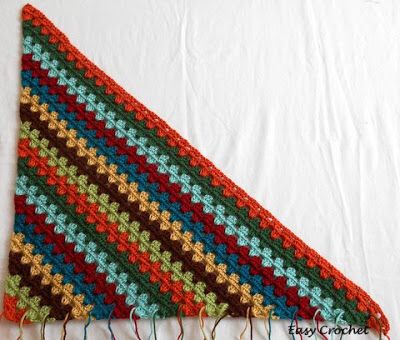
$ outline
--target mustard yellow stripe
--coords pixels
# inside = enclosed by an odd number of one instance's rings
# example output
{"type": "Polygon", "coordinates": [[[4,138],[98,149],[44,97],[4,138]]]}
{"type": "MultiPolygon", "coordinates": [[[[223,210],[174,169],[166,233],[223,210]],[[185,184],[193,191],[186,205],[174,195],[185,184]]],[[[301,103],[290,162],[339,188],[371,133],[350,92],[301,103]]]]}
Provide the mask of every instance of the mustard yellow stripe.
{"type": "Polygon", "coordinates": [[[73,318],[78,319],[86,319],[89,313],[93,309],[93,305],[84,305],[84,298],[83,294],[73,295],[73,285],[69,283],[63,285],[63,275],[59,274],[51,274],[52,265],[42,263],[44,256],[39,254],[33,255],[34,244],[24,243],[24,235],[21,233],[17,233],[12,236],[10,250],[13,252],[22,254],[21,261],[23,264],[27,264],[31,267],[30,271],[32,276],[41,276],[41,285],[51,285],[51,291],[53,295],[61,295],[62,304],[72,306],[71,313],[73,318]]]}
{"type": "Polygon", "coordinates": [[[215,254],[211,253],[204,254],[204,245],[200,242],[192,242],[192,233],[187,231],[182,233],[182,223],[179,221],[170,222],[170,212],[165,210],[160,211],[158,202],[153,201],[149,203],[149,193],[142,191],[138,191],[138,183],[129,183],[127,180],[127,174],[117,174],[118,166],[114,164],[108,165],[106,162],[107,158],[103,155],[96,156],[96,148],[86,148],[87,140],[83,138],[77,139],[77,131],[73,129],[67,129],[68,123],[64,120],[58,120],[58,113],[53,111],[49,112],[47,103],[39,104],[39,96],[36,95],[30,96],[31,90],[28,86],[22,90],[21,97],[21,103],[30,105],[31,112],[37,112],[40,116],[40,120],[48,122],[49,129],[57,131],[57,136],[66,140],[67,147],[76,149],[76,154],[80,157],[86,157],[88,165],[96,166],[98,173],[107,175],[109,183],[114,183],[118,185],[118,191],[123,194],[128,194],[128,202],[138,202],[140,210],[148,212],[151,220],[160,222],[160,229],[169,231],[171,235],[170,239],[179,241],[182,245],[183,252],[193,252],[192,261],[203,263],[207,272],[216,274],[216,283],[227,283],[228,287],[228,292],[232,294],[238,294],[241,296],[240,301],[244,304],[248,304],[252,305],[252,312],[254,316],[265,317],[269,315],[272,308],[272,305],[263,306],[263,296],[260,294],[251,294],[251,284],[239,284],[239,275],[235,274],[226,275],[227,268],[226,264],[215,264],[215,254]]]}

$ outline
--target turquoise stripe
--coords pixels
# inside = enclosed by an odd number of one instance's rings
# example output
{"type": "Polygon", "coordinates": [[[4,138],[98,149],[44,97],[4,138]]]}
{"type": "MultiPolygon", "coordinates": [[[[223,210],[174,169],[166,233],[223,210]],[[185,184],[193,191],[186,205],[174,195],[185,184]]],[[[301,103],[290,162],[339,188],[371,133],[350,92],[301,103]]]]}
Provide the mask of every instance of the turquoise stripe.
{"type": "Polygon", "coordinates": [[[16,184],[16,195],[26,195],[28,204],[35,205],[38,214],[47,214],[45,224],[55,224],[55,232],[58,234],[64,234],[67,242],[76,244],[75,249],[78,252],[83,252],[86,254],[85,261],[88,263],[96,263],[98,273],[106,273],[107,277],[106,279],[108,283],[115,283],[117,294],[126,294],[126,303],[131,306],[136,306],[135,313],[142,318],[149,318],[160,309],[157,304],[147,305],[148,294],[138,294],[138,288],[136,284],[132,282],[128,282],[128,275],[119,269],[116,263],[108,260],[108,255],[104,252],[98,249],[98,245],[91,241],[86,242],[87,235],[77,230],[78,226],[74,223],[66,223],[67,215],[58,212],[61,209],[54,204],[48,202],[52,201],[46,196],[42,194],[38,194],[39,188],[33,185],[29,186],[27,176],[18,176],[16,184]]]}
{"type": "Polygon", "coordinates": [[[298,287],[299,296],[309,296],[311,306],[320,308],[322,316],[327,320],[336,320],[337,315],[343,314],[343,310],[339,308],[333,309],[333,298],[322,298],[322,290],[319,286],[309,287],[309,280],[305,277],[297,277],[296,269],[292,267],[284,268],[284,260],[279,257],[272,257],[272,248],[260,246],[261,240],[257,237],[249,237],[249,229],[244,225],[238,226],[238,218],[234,216],[225,214],[225,207],[219,204],[213,206],[213,197],[209,195],[202,195],[202,189],[198,184],[190,185],[191,177],[185,173],[179,175],[180,168],[176,165],[168,165],[170,157],[162,154],[158,155],[159,149],[155,146],[146,146],[150,140],[142,137],[137,137],[137,131],[132,128],[127,129],[125,121],[116,119],[116,112],[106,110],[106,104],[100,102],[96,104],[96,96],[88,91],[86,87],[79,84],[79,80],[73,77],[67,78],[71,75],[66,69],[58,70],[58,62],[50,59],[49,53],[42,51],[42,45],[37,43],[33,45],[33,38],[29,36],[24,39],[24,53],[32,53],[34,60],[41,62],[41,68],[49,70],[49,77],[57,77],[59,85],[67,85],[67,92],[72,95],[77,95],[77,102],[86,104],[88,110],[96,112],[96,119],[106,121],[106,127],[115,129],[117,138],[127,138],[127,145],[138,147],[138,154],[146,156],[149,163],[154,163],[158,165],[159,172],[169,174],[170,183],[180,183],[183,193],[191,193],[193,203],[202,203],[204,212],[216,215],[214,220],[215,224],[226,225],[225,231],[227,235],[233,235],[237,237],[239,246],[247,246],[250,250],[250,256],[257,256],[261,258],[263,267],[273,267],[275,276],[285,276],[289,287],[294,286],[298,287]]]}

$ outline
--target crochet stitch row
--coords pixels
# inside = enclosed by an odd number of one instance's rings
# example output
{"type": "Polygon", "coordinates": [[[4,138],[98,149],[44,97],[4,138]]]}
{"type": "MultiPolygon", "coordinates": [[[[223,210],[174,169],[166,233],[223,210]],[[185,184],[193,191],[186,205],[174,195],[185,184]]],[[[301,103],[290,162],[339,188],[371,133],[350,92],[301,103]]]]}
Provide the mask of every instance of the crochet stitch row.
{"type": "Polygon", "coordinates": [[[64,319],[67,314],[76,319],[86,319],[89,314],[96,319],[108,318],[111,312],[118,318],[127,318],[133,306],[136,315],[143,318],[176,316],[180,309],[187,316],[196,316],[204,307],[206,315],[218,317],[226,313],[232,316],[245,316],[250,306],[252,316],[291,319],[295,313],[299,318],[312,319],[319,309],[318,320],[363,325],[388,332],[389,325],[379,306],[363,291],[310,248],[223,174],[165,122],[132,97],[82,55],[54,25],[38,10],[27,4],[23,10],[23,29],[22,86],[20,110],[21,124],[18,151],[18,175],[16,188],[14,234],[11,241],[9,275],[6,282],[5,317],[18,321],[27,310],[27,321],[40,322],[46,315],[55,320],[64,319]]]}

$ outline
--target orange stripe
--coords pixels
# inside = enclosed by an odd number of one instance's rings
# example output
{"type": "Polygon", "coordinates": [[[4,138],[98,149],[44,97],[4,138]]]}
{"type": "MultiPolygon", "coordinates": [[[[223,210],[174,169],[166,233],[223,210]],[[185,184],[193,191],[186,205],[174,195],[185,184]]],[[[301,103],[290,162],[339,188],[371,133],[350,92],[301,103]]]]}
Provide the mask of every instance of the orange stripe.
{"type": "MultiPolygon", "coordinates": [[[[3,303],[4,307],[4,310],[3,315],[6,319],[10,321],[19,322],[27,310],[22,308],[17,307],[18,302],[18,298],[14,296],[14,297],[9,295],[6,293],[4,293],[3,303]]],[[[32,322],[27,319],[25,319],[24,323],[28,324],[32,322]]]]}

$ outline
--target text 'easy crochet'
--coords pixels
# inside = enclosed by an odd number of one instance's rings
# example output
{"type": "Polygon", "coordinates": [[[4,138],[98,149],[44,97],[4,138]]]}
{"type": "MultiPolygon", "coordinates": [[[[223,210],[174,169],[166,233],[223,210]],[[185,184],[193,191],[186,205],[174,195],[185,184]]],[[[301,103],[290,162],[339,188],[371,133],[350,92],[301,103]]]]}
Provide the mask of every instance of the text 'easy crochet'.
{"type": "Polygon", "coordinates": [[[176,316],[180,310],[186,316],[197,316],[202,309],[205,315],[217,317],[227,314],[231,316],[245,316],[248,310],[253,317],[279,319],[312,319],[315,313],[320,321],[367,326],[388,333],[389,324],[381,309],[368,295],[297,237],[251,197],[229,179],[164,121],[127,93],[76,49],[62,33],[39,11],[27,4],[23,10],[22,90],[20,101],[20,132],[15,199],[15,221],[10,250],[9,269],[4,300],[4,313],[9,320],[19,321],[24,313],[29,322],[40,322],[46,317],[61,321],[67,316],[76,319],[107,319],[112,313],[115,318],[128,318],[131,310],[140,318],[162,318],[176,316]]]}

